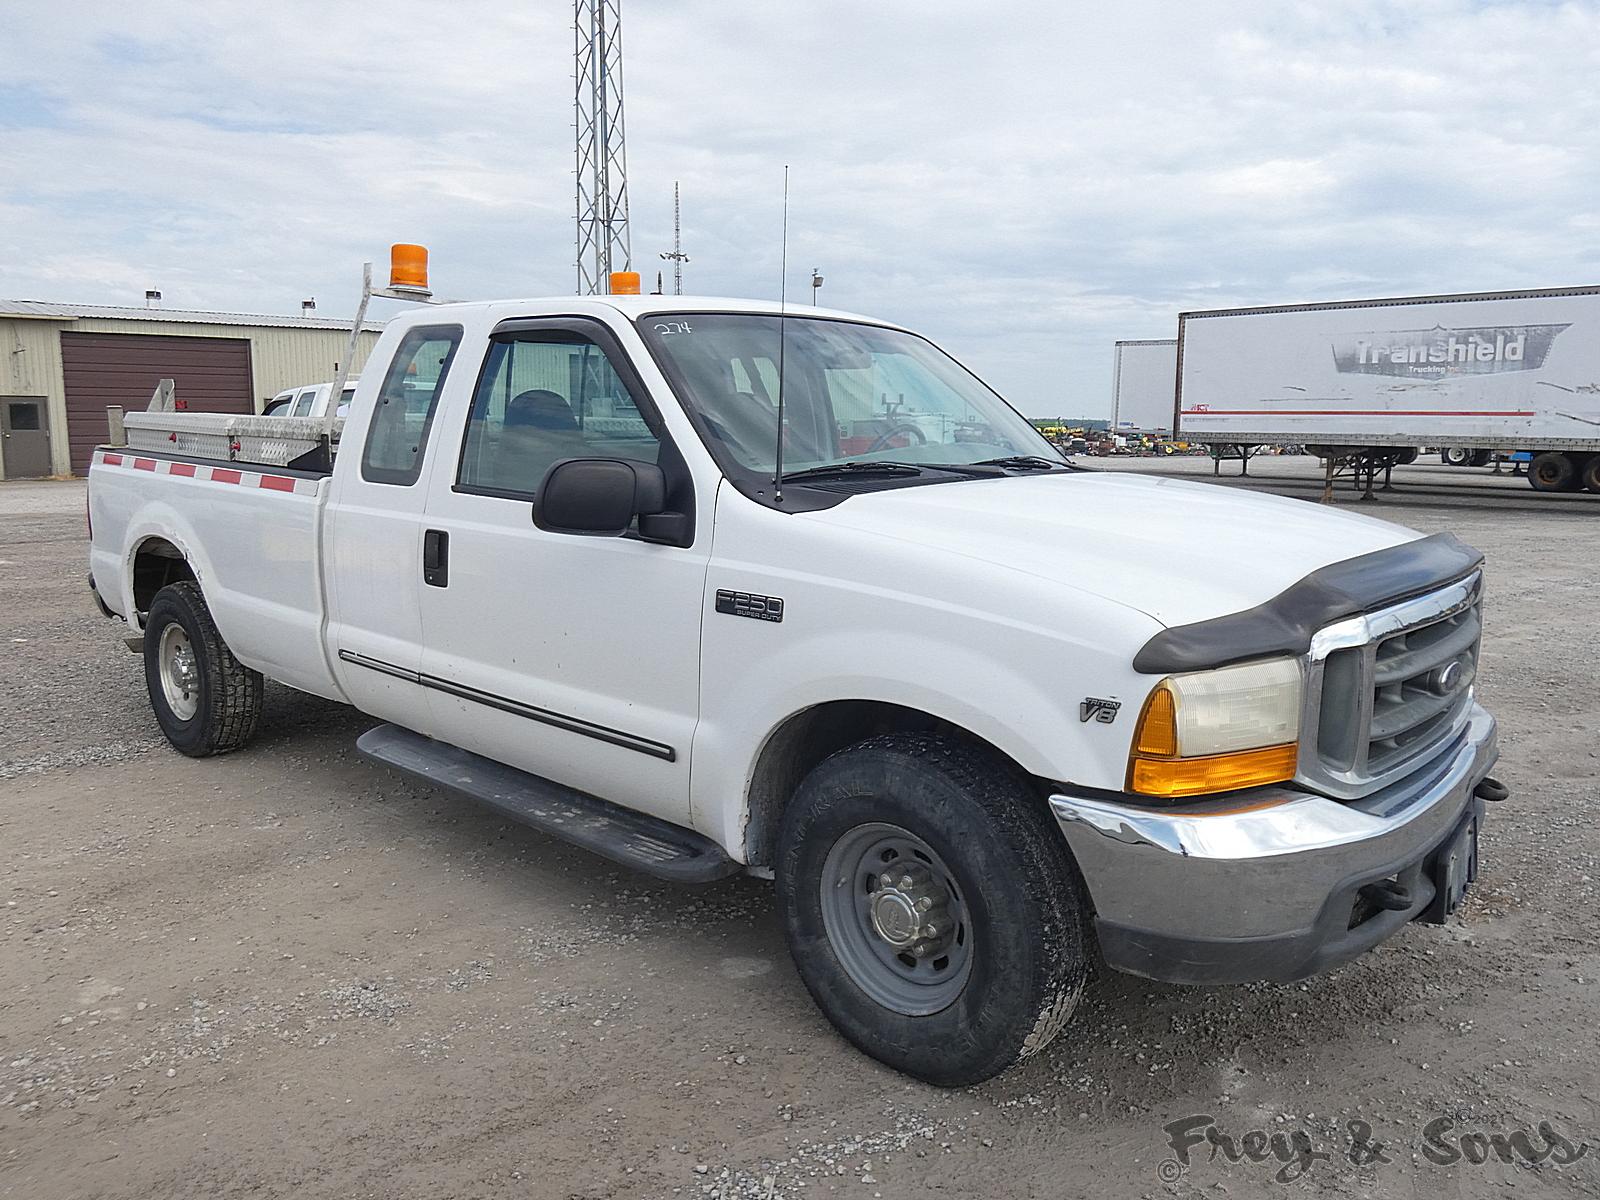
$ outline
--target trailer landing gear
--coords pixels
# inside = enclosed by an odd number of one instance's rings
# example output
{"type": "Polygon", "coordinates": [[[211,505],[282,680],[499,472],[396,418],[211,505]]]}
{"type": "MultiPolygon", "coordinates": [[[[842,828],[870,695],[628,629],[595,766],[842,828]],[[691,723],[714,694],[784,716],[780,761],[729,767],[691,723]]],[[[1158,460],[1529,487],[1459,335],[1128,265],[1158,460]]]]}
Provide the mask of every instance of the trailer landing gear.
{"type": "Polygon", "coordinates": [[[1241,462],[1240,477],[1247,477],[1249,460],[1259,450],[1258,446],[1251,444],[1221,443],[1207,443],[1207,450],[1213,461],[1213,477],[1220,476],[1220,465],[1223,460],[1235,458],[1241,462]]]}
{"type": "Polygon", "coordinates": [[[1337,446],[1308,446],[1306,450],[1322,459],[1324,467],[1324,484],[1321,503],[1332,503],[1334,481],[1341,476],[1350,477],[1353,487],[1362,492],[1359,498],[1362,502],[1371,502],[1377,499],[1373,492],[1377,475],[1381,470],[1384,480],[1378,491],[1391,492],[1396,490],[1392,483],[1392,471],[1395,465],[1405,465],[1415,461],[1418,455],[1416,448],[1384,448],[1337,446]]]}

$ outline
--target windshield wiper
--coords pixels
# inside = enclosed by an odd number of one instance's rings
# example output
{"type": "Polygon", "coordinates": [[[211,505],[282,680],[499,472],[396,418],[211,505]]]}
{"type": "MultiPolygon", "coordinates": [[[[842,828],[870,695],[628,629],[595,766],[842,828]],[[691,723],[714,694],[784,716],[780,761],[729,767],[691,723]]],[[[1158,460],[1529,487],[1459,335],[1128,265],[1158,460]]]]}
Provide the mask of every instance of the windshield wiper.
{"type": "Polygon", "coordinates": [[[782,482],[788,482],[842,475],[859,474],[922,475],[923,468],[913,464],[891,461],[856,460],[823,465],[796,471],[785,472],[781,477],[782,482]]]}
{"type": "Polygon", "coordinates": [[[1063,460],[1052,460],[1042,456],[1032,455],[1016,455],[983,460],[971,465],[992,466],[1020,470],[1051,470],[1059,468],[1071,469],[1072,464],[1063,460]]]}

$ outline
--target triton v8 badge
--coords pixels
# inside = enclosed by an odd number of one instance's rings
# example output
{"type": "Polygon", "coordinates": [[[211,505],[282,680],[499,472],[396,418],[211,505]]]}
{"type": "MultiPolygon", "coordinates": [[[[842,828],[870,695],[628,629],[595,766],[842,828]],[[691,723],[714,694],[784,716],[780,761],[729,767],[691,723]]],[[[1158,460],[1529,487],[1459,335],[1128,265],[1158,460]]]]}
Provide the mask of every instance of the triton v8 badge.
{"type": "Polygon", "coordinates": [[[1090,697],[1083,700],[1079,705],[1080,721],[1086,723],[1092,719],[1108,725],[1113,722],[1121,706],[1120,701],[1090,697]]]}

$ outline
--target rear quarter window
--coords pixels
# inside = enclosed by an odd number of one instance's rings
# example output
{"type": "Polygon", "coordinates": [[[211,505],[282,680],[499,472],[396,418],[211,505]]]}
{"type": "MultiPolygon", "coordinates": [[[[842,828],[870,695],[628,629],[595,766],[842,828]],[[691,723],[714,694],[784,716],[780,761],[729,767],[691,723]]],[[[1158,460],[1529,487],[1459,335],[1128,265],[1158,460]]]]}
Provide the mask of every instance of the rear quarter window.
{"type": "Polygon", "coordinates": [[[419,475],[438,399],[463,334],[460,326],[421,326],[407,332],[389,365],[376,401],[362,456],[362,476],[366,481],[401,486],[415,484],[419,475]]]}

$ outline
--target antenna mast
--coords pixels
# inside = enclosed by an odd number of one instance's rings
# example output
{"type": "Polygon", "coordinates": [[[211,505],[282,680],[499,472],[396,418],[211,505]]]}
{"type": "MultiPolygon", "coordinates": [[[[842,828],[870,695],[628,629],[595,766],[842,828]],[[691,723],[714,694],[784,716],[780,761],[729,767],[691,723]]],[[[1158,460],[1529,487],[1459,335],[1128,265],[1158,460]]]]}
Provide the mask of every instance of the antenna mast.
{"type": "Polygon", "coordinates": [[[611,272],[631,269],[624,130],[620,14],[620,0],[574,0],[575,58],[577,263],[579,294],[608,293],[611,272]]]}
{"type": "Polygon", "coordinates": [[[777,427],[774,474],[774,499],[777,504],[782,502],[784,424],[784,393],[786,330],[786,272],[787,250],[787,218],[789,183],[789,168],[787,163],[784,168],[784,179],[782,213],[779,332],[780,340],[778,352],[776,413],[777,427]]]}
{"type": "Polygon", "coordinates": [[[664,260],[674,261],[674,295],[682,295],[682,265],[690,261],[688,256],[681,251],[681,232],[679,182],[674,181],[674,231],[672,252],[659,255],[664,260]]]}

